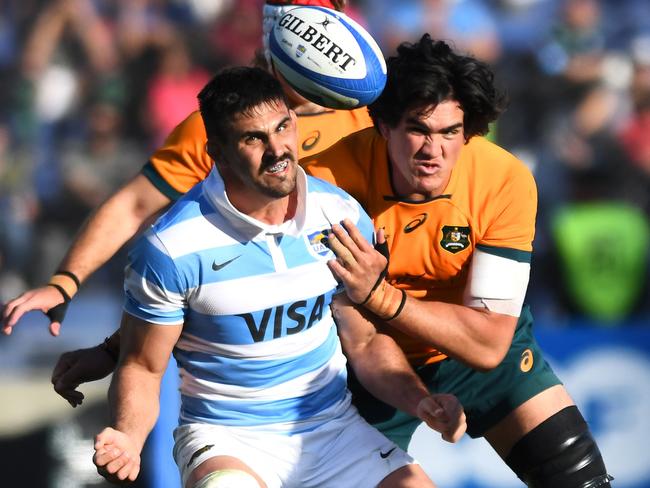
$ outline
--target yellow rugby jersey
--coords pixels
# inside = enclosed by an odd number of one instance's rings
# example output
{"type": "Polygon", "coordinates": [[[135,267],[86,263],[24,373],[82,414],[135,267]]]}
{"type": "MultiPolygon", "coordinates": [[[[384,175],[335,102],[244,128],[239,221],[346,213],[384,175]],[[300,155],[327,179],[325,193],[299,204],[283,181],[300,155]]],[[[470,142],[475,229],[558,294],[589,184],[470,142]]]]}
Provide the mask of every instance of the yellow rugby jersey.
{"type": "MultiPolygon", "coordinates": [[[[394,195],[391,184],[386,142],[373,127],[348,136],[326,151],[300,161],[308,173],[332,182],[356,197],[373,219],[377,228],[384,227],[390,251],[390,260],[387,279],[393,285],[420,299],[462,304],[472,255],[476,248],[498,256],[530,262],[537,204],[536,186],[532,175],[522,162],[503,149],[481,137],[474,137],[462,149],[447,186],[441,196],[422,202],[403,201],[394,195]]],[[[427,364],[443,359],[443,354],[389,327],[385,330],[395,337],[413,365],[427,364]]]]}
{"type": "MultiPolygon", "coordinates": [[[[214,163],[205,150],[206,138],[205,128],[199,111],[195,111],[177,126],[159,149],[155,151],[143,169],[144,173],[161,192],[172,199],[177,199],[200,181],[206,178],[214,163]]],[[[314,154],[330,146],[342,137],[372,125],[372,121],[365,107],[353,110],[328,110],[315,114],[298,114],[298,156],[302,157],[314,154]]]]}

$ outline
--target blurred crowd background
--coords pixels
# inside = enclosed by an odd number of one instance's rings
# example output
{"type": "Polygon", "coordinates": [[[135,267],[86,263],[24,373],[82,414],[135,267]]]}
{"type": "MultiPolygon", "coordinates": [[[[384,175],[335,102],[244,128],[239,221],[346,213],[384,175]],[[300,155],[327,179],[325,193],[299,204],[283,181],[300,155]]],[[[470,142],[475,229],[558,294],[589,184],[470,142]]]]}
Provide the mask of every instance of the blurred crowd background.
{"type": "MultiPolygon", "coordinates": [[[[489,136],[529,165],[538,182],[539,206],[532,275],[528,294],[542,343],[582,407],[621,486],[639,488],[650,486],[650,453],[644,448],[650,429],[647,413],[650,403],[650,0],[348,0],[348,13],[370,31],[388,56],[400,42],[417,40],[425,31],[493,65],[499,87],[510,96],[509,109],[492,128],[489,136]]],[[[262,0],[5,0],[0,3],[0,302],[4,303],[25,290],[46,283],[89,212],[139,170],[173,127],[197,107],[196,94],[215,71],[227,65],[248,64],[261,44],[262,0]]],[[[120,318],[124,249],[86,283],[70,307],[61,338],[54,340],[46,332],[46,320],[38,311],[26,316],[11,337],[0,336],[0,454],[10,469],[4,480],[22,480],[21,486],[78,487],[102,484],[92,465],[92,436],[105,421],[106,382],[83,386],[88,401],[74,411],[50,389],[49,374],[60,352],[94,344],[115,329],[120,318]]],[[[436,451],[434,477],[447,486],[519,486],[483,445],[466,441],[455,452],[446,446],[436,451]],[[460,477],[445,481],[445,473],[460,477]]],[[[423,461],[431,461],[431,440],[420,442],[423,461]]],[[[147,482],[146,472],[140,486],[164,486],[158,481],[147,482]]]]}
{"type": "MultiPolygon", "coordinates": [[[[368,28],[388,56],[399,42],[417,39],[425,31],[493,65],[499,86],[510,96],[510,108],[493,128],[491,137],[531,166],[539,187],[539,208],[534,267],[528,298],[537,316],[562,325],[583,317],[607,326],[648,316],[650,177],[650,3],[646,0],[349,0],[348,13],[368,28]]],[[[3,302],[30,287],[46,282],[87,214],[140,168],[173,127],[196,107],[196,94],[213,73],[225,65],[248,64],[261,43],[261,0],[7,0],[0,3],[0,298],[3,302]]],[[[120,253],[85,286],[102,288],[109,294],[119,293],[124,257],[120,253]]]]}

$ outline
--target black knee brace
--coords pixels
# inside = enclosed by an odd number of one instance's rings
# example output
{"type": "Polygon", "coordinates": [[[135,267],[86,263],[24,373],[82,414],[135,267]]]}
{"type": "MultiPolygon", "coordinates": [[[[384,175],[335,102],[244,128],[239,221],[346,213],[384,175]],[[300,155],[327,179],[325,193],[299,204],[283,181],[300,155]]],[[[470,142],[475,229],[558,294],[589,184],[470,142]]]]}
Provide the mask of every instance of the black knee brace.
{"type": "Polygon", "coordinates": [[[609,488],[612,477],[608,475],[600,452],[583,417],[575,406],[570,406],[553,415],[527,434],[516,443],[505,460],[508,465],[527,486],[533,488],[609,488]]]}

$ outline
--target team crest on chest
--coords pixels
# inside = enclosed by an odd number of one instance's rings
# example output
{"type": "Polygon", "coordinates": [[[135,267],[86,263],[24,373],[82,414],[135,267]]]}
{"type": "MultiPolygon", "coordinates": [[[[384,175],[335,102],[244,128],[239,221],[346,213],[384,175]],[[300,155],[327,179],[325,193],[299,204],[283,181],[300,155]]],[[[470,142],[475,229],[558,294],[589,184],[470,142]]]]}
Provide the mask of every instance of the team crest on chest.
{"type": "Polygon", "coordinates": [[[470,226],[442,226],[442,232],[443,236],[440,242],[441,247],[451,253],[455,254],[469,247],[470,243],[470,226]]]}
{"type": "Polygon", "coordinates": [[[312,250],[317,254],[321,256],[326,256],[330,251],[326,245],[321,242],[326,237],[326,233],[329,229],[322,229],[317,231],[313,232],[307,234],[307,239],[312,250]]]}

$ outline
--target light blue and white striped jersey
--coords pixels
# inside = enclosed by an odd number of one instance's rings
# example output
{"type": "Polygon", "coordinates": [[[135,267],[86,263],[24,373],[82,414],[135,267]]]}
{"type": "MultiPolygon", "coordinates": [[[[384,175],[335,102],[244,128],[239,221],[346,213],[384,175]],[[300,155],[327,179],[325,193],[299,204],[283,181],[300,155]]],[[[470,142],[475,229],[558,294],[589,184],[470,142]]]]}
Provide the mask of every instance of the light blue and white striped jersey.
{"type": "Polygon", "coordinates": [[[324,230],[347,217],[354,222],[369,241],[374,237],[372,223],[357,201],[341,190],[324,181],[308,176],[299,168],[297,184],[299,202],[295,217],[279,226],[268,225],[239,212],[228,200],[221,177],[215,167],[206,179],[185,195],[140,238],[130,253],[125,282],[126,312],[153,324],[184,324],[182,334],[174,350],[181,377],[181,423],[202,422],[253,428],[282,433],[291,433],[310,430],[342,413],[349,406],[350,396],[346,386],[345,361],[329,306],[338,283],[325,263],[335,255],[321,242],[324,230]]]}

